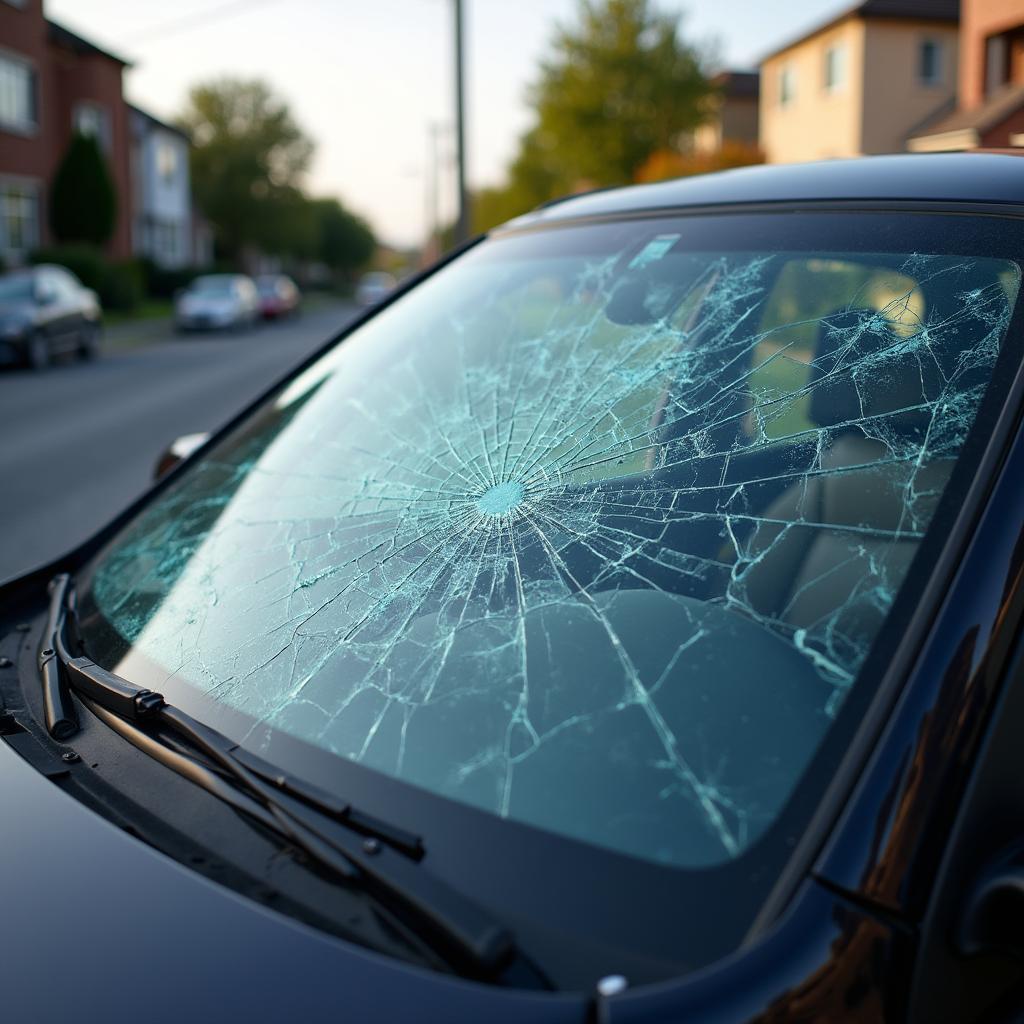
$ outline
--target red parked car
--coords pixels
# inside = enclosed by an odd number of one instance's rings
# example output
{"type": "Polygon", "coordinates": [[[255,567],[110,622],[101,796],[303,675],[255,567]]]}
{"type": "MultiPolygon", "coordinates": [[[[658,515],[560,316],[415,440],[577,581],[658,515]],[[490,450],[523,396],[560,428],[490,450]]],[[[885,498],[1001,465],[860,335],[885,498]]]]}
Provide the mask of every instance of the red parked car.
{"type": "Polygon", "coordinates": [[[262,275],[256,279],[260,315],[265,319],[273,319],[298,313],[301,297],[298,287],[290,277],[281,274],[262,275]]]}

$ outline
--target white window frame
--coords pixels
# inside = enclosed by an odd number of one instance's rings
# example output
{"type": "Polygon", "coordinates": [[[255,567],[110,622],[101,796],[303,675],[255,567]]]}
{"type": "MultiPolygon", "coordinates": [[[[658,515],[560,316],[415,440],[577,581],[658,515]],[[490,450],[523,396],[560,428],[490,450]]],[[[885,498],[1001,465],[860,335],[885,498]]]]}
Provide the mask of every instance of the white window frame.
{"type": "Polygon", "coordinates": [[[834,43],[825,48],[823,64],[823,79],[824,91],[829,95],[841,92],[845,87],[847,79],[847,49],[845,43],[834,43]],[[830,72],[833,77],[830,82],[830,72]]]}
{"type": "Polygon", "coordinates": [[[75,104],[72,111],[72,128],[77,133],[95,138],[103,152],[109,156],[112,148],[112,138],[111,115],[109,110],[105,105],[92,101],[80,101],[75,104]]]}
{"type": "Polygon", "coordinates": [[[154,142],[154,166],[158,179],[166,186],[172,185],[178,178],[181,161],[178,147],[168,137],[158,136],[154,142]],[[169,154],[169,158],[165,160],[165,154],[169,154]]]}
{"type": "Polygon", "coordinates": [[[34,134],[38,128],[38,76],[34,64],[21,56],[5,49],[0,48],[0,130],[10,131],[26,134],[34,134]],[[15,96],[17,85],[14,76],[19,72],[24,72],[27,91],[22,98],[25,102],[25,117],[7,116],[4,109],[6,101],[10,98],[16,106],[19,98],[15,96]],[[6,77],[13,72],[10,78],[6,77]]]}
{"type": "Polygon", "coordinates": [[[778,80],[778,104],[780,108],[787,108],[792,106],[795,102],[797,90],[796,71],[792,63],[786,63],[779,69],[778,80]]]}
{"type": "Polygon", "coordinates": [[[40,207],[42,191],[39,182],[34,179],[15,176],[0,176],[0,256],[6,264],[23,264],[29,254],[39,247],[42,211],[40,207]],[[30,215],[22,218],[22,244],[16,247],[12,244],[9,232],[12,200],[24,209],[30,209],[30,215]],[[16,196],[11,193],[21,193],[16,196]]]}

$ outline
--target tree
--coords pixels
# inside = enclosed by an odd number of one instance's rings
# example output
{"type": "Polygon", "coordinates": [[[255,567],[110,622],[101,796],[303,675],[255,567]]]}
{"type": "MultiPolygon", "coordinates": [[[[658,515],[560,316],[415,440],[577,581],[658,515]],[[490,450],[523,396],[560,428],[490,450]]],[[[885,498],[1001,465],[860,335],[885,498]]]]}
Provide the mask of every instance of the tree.
{"type": "Polygon", "coordinates": [[[345,209],[337,199],[323,198],[312,201],[317,231],[316,257],[333,269],[347,274],[357,271],[368,264],[374,255],[377,243],[372,231],[365,221],[345,209]]]}
{"type": "Polygon", "coordinates": [[[295,237],[288,238],[288,209],[292,210],[313,151],[313,143],[298,126],[285,103],[262,81],[225,78],[196,86],[190,92],[188,106],[179,121],[192,137],[191,169],[194,195],[200,208],[212,224],[219,250],[230,258],[239,259],[249,247],[274,252],[288,252],[297,245],[295,237]]]}
{"type": "Polygon", "coordinates": [[[656,12],[650,0],[581,0],[578,29],[559,28],[550,57],[542,64],[540,78],[531,93],[537,116],[537,142],[555,158],[561,183],[568,188],[582,181],[599,187],[631,182],[637,171],[658,148],[671,147],[682,133],[691,131],[705,119],[713,89],[702,70],[699,52],[679,38],[677,16],[656,12]]]}
{"type": "Polygon", "coordinates": [[[715,91],[702,70],[702,53],[679,37],[677,17],[656,11],[650,0],[580,0],[577,27],[559,27],[551,50],[529,95],[535,116],[533,125],[521,138],[518,153],[510,167],[506,186],[485,190],[475,201],[474,227],[481,231],[561,194],[592,188],[631,183],[656,152],[677,150],[679,142],[709,115],[715,91]]]}
{"type": "Polygon", "coordinates": [[[62,243],[85,243],[101,247],[111,238],[116,223],[117,211],[117,199],[114,184],[97,141],[93,136],[76,133],[56,172],[51,189],[49,209],[51,230],[55,238],[62,243]]]}

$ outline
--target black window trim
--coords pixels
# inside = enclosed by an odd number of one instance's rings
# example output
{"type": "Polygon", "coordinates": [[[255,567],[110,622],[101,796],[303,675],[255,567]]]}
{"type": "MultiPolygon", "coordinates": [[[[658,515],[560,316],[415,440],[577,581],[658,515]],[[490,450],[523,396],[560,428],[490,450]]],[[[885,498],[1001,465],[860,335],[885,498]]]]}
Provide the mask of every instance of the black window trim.
{"type": "MultiPolygon", "coordinates": [[[[762,936],[790,906],[820,850],[833,835],[842,810],[877,745],[887,717],[911,673],[930,632],[935,613],[941,605],[1016,434],[1024,391],[1024,361],[1020,362],[977,465],[977,469],[901,642],[892,650],[887,669],[867,705],[862,720],[803,834],[741,943],[741,950],[762,936]]],[[[1024,204],[921,202],[885,199],[712,204],[625,211],[586,217],[567,217],[505,227],[471,241],[396,289],[384,302],[354,320],[301,363],[285,378],[273,384],[206,441],[191,457],[201,457],[247,419],[260,406],[373,316],[487,238],[576,227],[591,223],[719,214],[822,212],[834,213],[885,212],[985,216],[1024,221],[1024,204]]],[[[38,571],[43,579],[62,567],[73,572],[91,558],[190,464],[188,458],[74,553],[38,571]]],[[[1024,296],[1017,304],[1007,337],[1024,335],[1024,296]]]]}

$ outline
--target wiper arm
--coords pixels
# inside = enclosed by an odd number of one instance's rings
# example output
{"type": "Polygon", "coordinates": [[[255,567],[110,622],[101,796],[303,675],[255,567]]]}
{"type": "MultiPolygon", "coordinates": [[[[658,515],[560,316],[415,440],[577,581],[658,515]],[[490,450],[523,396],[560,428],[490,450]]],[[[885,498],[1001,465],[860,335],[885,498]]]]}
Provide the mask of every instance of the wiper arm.
{"type": "Polygon", "coordinates": [[[56,739],[67,739],[79,727],[68,691],[73,690],[101,719],[163,763],[275,831],[333,873],[357,883],[384,904],[392,907],[457,969],[489,978],[513,967],[521,975],[525,969],[537,985],[547,983],[516,949],[511,933],[476,904],[418,863],[425,851],[419,838],[348,805],[246,752],[228,738],[166,702],[161,694],[138,687],[68,649],[65,632],[74,597],[69,577],[60,575],[51,584],[51,606],[39,656],[47,729],[56,739]]]}

